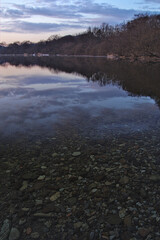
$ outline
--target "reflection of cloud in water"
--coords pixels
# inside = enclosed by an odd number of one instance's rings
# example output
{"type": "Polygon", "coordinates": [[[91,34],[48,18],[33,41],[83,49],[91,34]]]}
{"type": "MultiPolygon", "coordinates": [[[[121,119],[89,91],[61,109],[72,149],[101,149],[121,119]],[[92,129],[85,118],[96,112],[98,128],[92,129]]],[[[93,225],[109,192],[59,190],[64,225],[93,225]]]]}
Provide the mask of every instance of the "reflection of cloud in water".
{"type": "Polygon", "coordinates": [[[71,78],[62,76],[58,75],[53,77],[51,75],[41,76],[39,71],[37,76],[30,76],[24,75],[18,76],[6,76],[6,82],[1,81],[0,98],[0,107],[1,111],[0,116],[0,129],[1,134],[8,133],[32,131],[33,132],[45,130],[47,132],[51,132],[54,128],[54,124],[57,124],[62,127],[67,121],[77,125],[83,130],[96,129],[100,131],[104,131],[108,129],[124,128],[127,127],[133,130],[147,128],[155,123],[159,117],[159,110],[155,105],[153,100],[148,97],[134,97],[128,96],[128,93],[124,91],[119,87],[110,84],[103,87],[101,87],[96,83],[88,83],[84,78],[76,77],[72,74],[70,74],[71,78]],[[148,117],[151,111],[152,113],[152,118],[148,117]]]}

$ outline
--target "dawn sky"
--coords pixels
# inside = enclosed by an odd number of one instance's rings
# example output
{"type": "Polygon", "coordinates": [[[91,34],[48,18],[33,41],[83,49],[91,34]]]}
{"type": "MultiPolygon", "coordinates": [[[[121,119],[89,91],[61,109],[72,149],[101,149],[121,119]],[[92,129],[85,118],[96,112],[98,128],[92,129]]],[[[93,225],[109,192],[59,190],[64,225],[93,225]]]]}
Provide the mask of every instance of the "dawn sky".
{"type": "Polygon", "coordinates": [[[73,34],[81,32],[85,30],[90,26],[98,26],[104,22],[111,24],[115,24],[123,22],[133,18],[134,14],[141,13],[160,13],[160,0],[87,0],[20,0],[1,0],[0,7],[0,22],[1,26],[0,37],[0,42],[4,42],[8,43],[16,41],[20,41],[29,40],[34,41],[45,40],[51,35],[58,34],[62,36],[68,34],[73,34]]]}

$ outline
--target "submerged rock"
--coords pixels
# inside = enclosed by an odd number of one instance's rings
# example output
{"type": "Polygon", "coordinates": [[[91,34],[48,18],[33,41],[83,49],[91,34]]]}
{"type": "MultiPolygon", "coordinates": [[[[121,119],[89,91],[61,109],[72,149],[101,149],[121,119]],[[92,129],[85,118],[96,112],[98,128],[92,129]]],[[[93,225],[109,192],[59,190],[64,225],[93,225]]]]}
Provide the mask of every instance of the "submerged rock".
{"type": "Polygon", "coordinates": [[[120,215],[118,215],[114,214],[116,215],[111,215],[107,218],[107,222],[113,225],[117,225],[121,223],[122,221],[120,217],[118,216],[120,215]]]}
{"type": "Polygon", "coordinates": [[[10,222],[7,218],[3,223],[0,233],[0,240],[6,240],[9,234],[10,230],[10,222]]]}
{"type": "Polygon", "coordinates": [[[16,228],[12,228],[9,236],[9,240],[18,240],[20,236],[20,233],[18,229],[16,228]]]}
{"type": "Polygon", "coordinates": [[[72,156],[76,157],[81,155],[81,152],[74,152],[73,151],[72,156]]]}
{"type": "Polygon", "coordinates": [[[160,175],[152,175],[148,178],[152,181],[156,181],[154,182],[159,181],[160,181],[160,175]]]}
{"type": "Polygon", "coordinates": [[[127,184],[129,182],[129,178],[126,176],[125,176],[121,178],[120,181],[121,184],[127,184]]]}
{"type": "Polygon", "coordinates": [[[60,192],[58,192],[54,194],[50,197],[50,201],[56,201],[60,196],[60,192]]]}

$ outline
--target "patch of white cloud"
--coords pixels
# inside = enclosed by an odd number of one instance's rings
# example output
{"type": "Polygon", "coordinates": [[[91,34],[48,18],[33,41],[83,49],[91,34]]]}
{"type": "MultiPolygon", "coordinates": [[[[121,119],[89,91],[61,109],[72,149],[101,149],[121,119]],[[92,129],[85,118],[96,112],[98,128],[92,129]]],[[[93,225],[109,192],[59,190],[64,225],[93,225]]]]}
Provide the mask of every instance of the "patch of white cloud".
{"type": "MultiPolygon", "coordinates": [[[[64,0],[66,1],[58,0],[22,0],[20,5],[19,0],[6,0],[5,4],[1,5],[0,11],[2,26],[2,30],[3,32],[36,33],[63,31],[64,32],[68,31],[69,33],[77,29],[83,29],[89,27],[87,26],[99,25],[104,22],[111,24],[115,24],[120,23],[133,18],[134,14],[145,13],[146,11],[143,4],[156,3],[160,3],[160,0],[143,0],[141,9],[144,9],[140,11],[135,8],[129,8],[125,7],[125,2],[126,1],[122,0],[122,8],[120,5],[116,6],[116,2],[120,0],[113,0],[113,5],[111,0],[106,1],[104,0],[64,0]]],[[[133,1],[131,0],[132,4],[133,7],[133,1]]],[[[149,8],[147,10],[149,13],[149,8]]]]}

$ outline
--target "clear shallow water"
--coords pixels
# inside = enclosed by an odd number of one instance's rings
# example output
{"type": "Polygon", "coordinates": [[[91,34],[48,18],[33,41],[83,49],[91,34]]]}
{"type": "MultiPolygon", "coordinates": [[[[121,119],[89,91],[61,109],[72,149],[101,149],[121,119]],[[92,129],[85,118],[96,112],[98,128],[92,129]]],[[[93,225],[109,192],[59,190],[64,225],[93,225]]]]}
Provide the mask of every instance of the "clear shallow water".
{"type": "Polygon", "coordinates": [[[159,65],[152,66],[123,63],[107,62],[106,60],[58,58],[49,59],[47,58],[38,59],[34,58],[28,59],[12,58],[10,59],[2,59],[0,67],[0,131],[1,137],[9,137],[13,138],[21,136],[30,136],[43,135],[43,137],[54,136],[57,130],[66,131],[70,128],[74,128],[83,135],[95,137],[111,134],[129,133],[159,129],[160,123],[160,113],[158,105],[159,99],[159,74],[159,65]]]}

